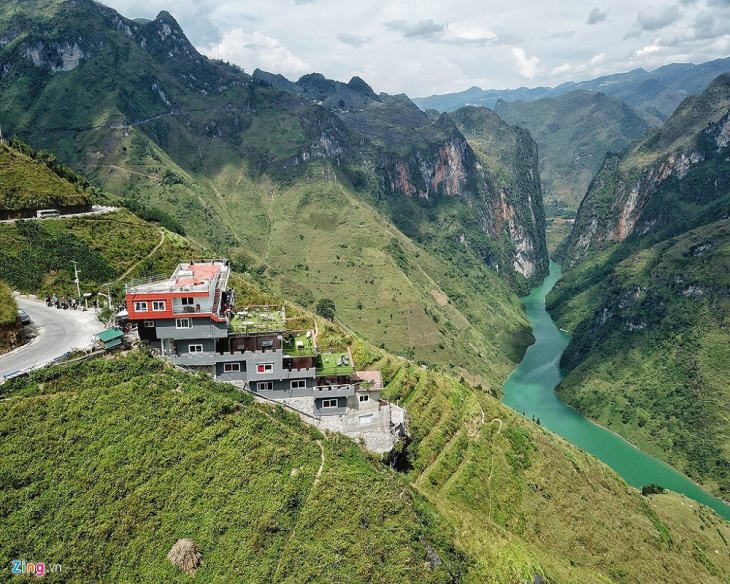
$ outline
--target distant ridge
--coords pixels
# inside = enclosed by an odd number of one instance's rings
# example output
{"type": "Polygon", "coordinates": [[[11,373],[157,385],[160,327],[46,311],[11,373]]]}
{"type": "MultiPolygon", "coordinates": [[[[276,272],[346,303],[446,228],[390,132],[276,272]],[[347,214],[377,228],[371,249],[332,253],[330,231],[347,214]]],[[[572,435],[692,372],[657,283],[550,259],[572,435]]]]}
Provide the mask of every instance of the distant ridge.
{"type": "Polygon", "coordinates": [[[466,105],[471,105],[494,108],[499,100],[508,102],[519,101],[531,101],[545,97],[555,97],[577,89],[582,89],[602,92],[607,95],[620,98],[632,105],[663,120],[667,120],[682,100],[689,95],[700,94],[714,78],[726,71],[730,71],[730,56],[696,65],[689,63],[674,63],[649,71],[640,68],[628,72],[599,77],[591,80],[579,82],[568,82],[553,88],[546,87],[509,89],[491,89],[483,90],[475,86],[463,92],[414,98],[413,102],[423,109],[434,109],[447,112],[455,110],[466,105]]]}

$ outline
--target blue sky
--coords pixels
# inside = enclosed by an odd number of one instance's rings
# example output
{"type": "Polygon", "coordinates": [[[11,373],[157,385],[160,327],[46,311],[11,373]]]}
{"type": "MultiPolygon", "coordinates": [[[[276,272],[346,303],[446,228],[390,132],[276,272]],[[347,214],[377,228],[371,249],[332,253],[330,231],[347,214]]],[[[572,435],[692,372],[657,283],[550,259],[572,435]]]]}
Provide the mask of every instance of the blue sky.
{"type": "Polygon", "coordinates": [[[551,86],[570,80],[578,81],[642,67],[648,70],[673,62],[702,62],[730,56],[730,0],[616,1],[585,2],[570,0],[543,1],[441,0],[246,0],[102,0],[127,18],[154,18],[162,9],[171,12],[200,53],[235,63],[251,74],[257,67],[295,80],[312,71],[345,82],[358,74],[378,92],[405,93],[412,97],[454,92],[478,85],[482,89],[551,86]]]}

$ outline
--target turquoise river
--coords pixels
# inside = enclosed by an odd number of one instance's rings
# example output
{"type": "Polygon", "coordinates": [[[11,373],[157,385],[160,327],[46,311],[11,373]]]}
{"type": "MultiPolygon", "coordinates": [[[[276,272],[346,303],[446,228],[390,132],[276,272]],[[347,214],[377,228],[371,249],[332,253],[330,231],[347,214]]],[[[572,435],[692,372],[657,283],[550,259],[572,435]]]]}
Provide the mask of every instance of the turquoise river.
{"type": "Polygon", "coordinates": [[[545,308],[545,297],[562,275],[560,266],[551,262],[549,275],[541,286],[533,289],[528,297],[523,299],[536,342],[529,347],[523,360],[505,383],[503,403],[530,418],[539,418],[542,425],[595,456],[613,469],[631,485],[637,488],[654,483],[682,494],[712,508],[725,518],[730,520],[730,506],[711,495],[689,479],[662,462],[636,448],[615,434],[589,421],[563,402],[554,391],[555,386],[564,378],[565,373],[559,366],[560,358],[570,339],[570,335],[558,329],[545,308]]]}

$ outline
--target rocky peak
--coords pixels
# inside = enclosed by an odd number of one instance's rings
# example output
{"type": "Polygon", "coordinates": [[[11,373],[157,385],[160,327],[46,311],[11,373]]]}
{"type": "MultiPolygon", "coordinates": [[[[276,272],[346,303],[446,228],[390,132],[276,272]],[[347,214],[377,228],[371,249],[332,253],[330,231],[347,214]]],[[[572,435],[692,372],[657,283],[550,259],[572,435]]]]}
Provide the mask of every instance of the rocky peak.
{"type": "Polygon", "coordinates": [[[702,95],[687,98],[662,128],[649,133],[622,156],[610,155],[591,184],[580,207],[573,232],[557,255],[562,260],[567,260],[568,267],[578,263],[587,255],[630,238],[645,238],[649,241],[656,241],[721,218],[730,211],[730,168],[728,148],[730,144],[730,74],[723,74],[711,83],[702,95]]]}

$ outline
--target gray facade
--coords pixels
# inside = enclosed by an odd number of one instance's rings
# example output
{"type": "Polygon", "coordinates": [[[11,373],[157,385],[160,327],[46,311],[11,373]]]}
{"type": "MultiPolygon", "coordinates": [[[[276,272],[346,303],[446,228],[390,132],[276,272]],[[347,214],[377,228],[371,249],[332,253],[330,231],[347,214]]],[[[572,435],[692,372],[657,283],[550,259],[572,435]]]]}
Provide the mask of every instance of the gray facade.
{"type": "Polygon", "coordinates": [[[182,316],[170,319],[158,319],[155,321],[156,335],[158,339],[172,339],[176,340],[199,339],[213,339],[224,338],[228,336],[228,327],[226,322],[216,322],[210,318],[192,317],[182,316]],[[177,321],[184,321],[190,325],[189,329],[177,326],[183,323],[177,321]]]}
{"type": "Polygon", "coordinates": [[[311,397],[314,384],[314,380],[305,378],[297,379],[293,378],[285,380],[274,380],[270,381],[253,379],[249,378],[249,388],[257,393],[269,398],[277,400],[290,398],[311,397]],[[261,386],[270,384],[271,390],[261,386]]]}
{"type": "Polygon", "coordinates": [[[343,397],[336,397],[334,398],[315,398],[314,403],[314,415],[317,416],[340,415],[347,413],[347,398],[343,397]],[[332,402],[336,402],[336,406],[332,407],[332,402]]]}

